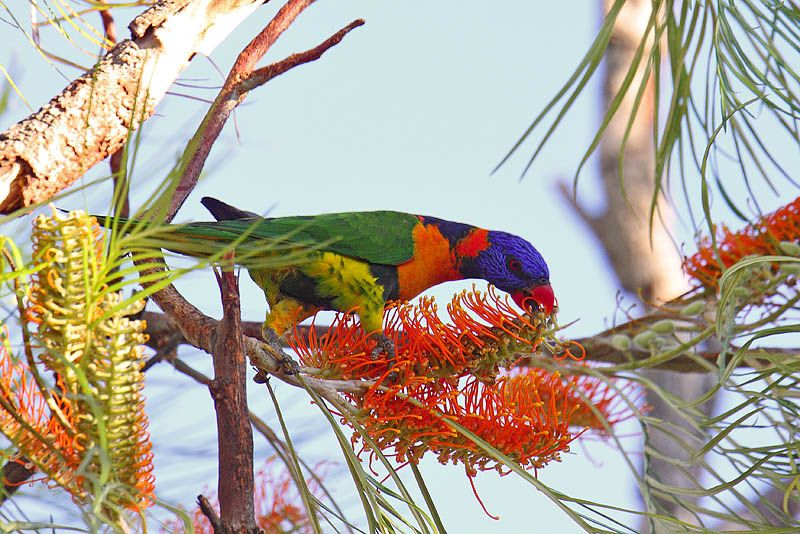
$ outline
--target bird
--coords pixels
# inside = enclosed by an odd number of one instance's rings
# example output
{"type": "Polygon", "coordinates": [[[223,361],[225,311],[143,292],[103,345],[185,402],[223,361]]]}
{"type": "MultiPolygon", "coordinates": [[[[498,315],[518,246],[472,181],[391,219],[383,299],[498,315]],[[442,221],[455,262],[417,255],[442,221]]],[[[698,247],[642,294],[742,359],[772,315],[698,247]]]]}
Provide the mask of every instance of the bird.
{"type": "Polygon", "coordinates": [[[506,293],[524,310],[541,310],[550,315],[556,303],[548,266],[539,251],[527,240],[507,232],[488,230],[467,224],[395,211],[368,211],[268,218],[235,207],[213,197],[203,197],[200,201],[217,221],[170,226],[161,247],[178,253],[198,256],[207,251],[206,244],[229,247],[234,251],[234,261],[247,269],[252,280],[263,290],[269,308],[262,328],[265,339],[273,342],[286,334],[297,324],[321,310],[356,313],[364,331],[377,340],[376,353],[384,352],[390,362],[394,356],[394,345],[382,332],[384,309],[388,301],[408,301],[430,288],[444,282],[467,279],[483,279],[506,293]],[[292,259],[280,261],[281,254],[292,259]]]}

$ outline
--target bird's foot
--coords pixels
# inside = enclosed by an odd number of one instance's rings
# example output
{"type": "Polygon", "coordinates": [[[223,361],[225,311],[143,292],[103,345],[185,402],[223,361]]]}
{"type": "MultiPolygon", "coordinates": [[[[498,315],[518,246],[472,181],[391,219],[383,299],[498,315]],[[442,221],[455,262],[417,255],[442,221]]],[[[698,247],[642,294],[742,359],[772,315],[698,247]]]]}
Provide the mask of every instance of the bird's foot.
{"type": "Polygon", "coordinates": [[[299,374],[300,370],[300,365],[284,351],[280,336],[271,328],[270,328],[265,325],[262,328],[262,336],[266,342],[279,356],[281,366],[284,374],[291,375],[299,374]]]}
{"type": "MultiPolygon", "coordinates": [[[[380,359],[381,355],[385,355],[387,364],[387,368],[391,369],[394,366],[396,358],[396,351],[394,342],[384,334],[379,334],[375,336],[377,343],[375,347],[370,354],[370,358],[374,360],[380,359]]],[[[396,370],[391,370],[386,377],[386,381],[393,383],[397,381],[398,377],[398,374],[396,370]]]]}
{"type": "Polygon", "coordinates": [[[376,334],[375,337],[377,343],[369,355],[372,360],[377,360],[381,355],[385,355],[389,363],[393,363],[396,355],[395,352],[395,345],[393,341],[384,334],[376,334]]]}

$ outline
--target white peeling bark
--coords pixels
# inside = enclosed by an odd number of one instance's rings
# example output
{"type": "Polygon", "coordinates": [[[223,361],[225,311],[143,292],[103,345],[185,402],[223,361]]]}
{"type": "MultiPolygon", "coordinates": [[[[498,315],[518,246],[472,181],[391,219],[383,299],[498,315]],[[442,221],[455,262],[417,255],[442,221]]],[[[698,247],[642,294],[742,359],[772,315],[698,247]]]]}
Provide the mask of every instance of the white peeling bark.
{"type": "Polygon", "coordinates": [[[135,19],[129,25],[131,38],[119,43],[90,71],[73,81],[57,96],[35,113],[0,134],[0,214],[47,200],[74,182],[96,164],[122,147],[129,132],[148,118],[176,79],[196,54],[208,54],[240,23],[260,6],[265,0],[162,0],[135,19]]]}

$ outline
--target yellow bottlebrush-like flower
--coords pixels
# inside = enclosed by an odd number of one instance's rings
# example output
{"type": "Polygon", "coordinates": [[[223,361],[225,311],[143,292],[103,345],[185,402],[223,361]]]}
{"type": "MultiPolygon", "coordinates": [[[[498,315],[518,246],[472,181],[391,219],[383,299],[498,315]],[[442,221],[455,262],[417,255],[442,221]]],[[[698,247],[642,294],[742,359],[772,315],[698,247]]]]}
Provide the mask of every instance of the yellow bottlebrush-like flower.
{"type": "MultiPolygon", "coordinates": [[[[56,397],[74,429],[61,429],[70,439],[58,452],[70,460],[66,465],[73,470],[75,483],[61,483],[64,472],[50,469],[51,461],[34,461],[46,475],[62,485],[80,502],[91,496],[102,496],[107,514],[120,507],[139,508],[151,505],[153,489],[152,455],[144,409],[142,364],[145,322],[128,318],[143,308],[142,300],[123,307],[120,293],[109,290],[106,282],[114,276],[109,271],[102,234],[96,220],[82,212],[72,212],[66,215],[38,216],[34,223],[33,238],[34,275],[31,280],[26,320],[35,325],[32,336],[40,361],[57,376],[58,387],[47,386],[40,378],[34,399],[56,397]]],[[[27,397],[18,397],[15,404],[6,402],[2,407],[7,412],[35,409],[41,411],[35,418],[41,443],[47,444],[54,438],[47,433],[47,426],[64,419],[44,410],[45,401],[23,402],[27,397]]],[[[16,435],[12,425],[1,430],[16,444],[16,435]]],[[[35,371],[16,366],[16,374],[23,377],[35,371]]],[[[31,379],[21,378],[21,382],[31,389],[31,379]]],[[[7,387],[1,393],[13,393],[14,387],[7,387]]],[[[25,456],[33,449],[20,447],[25,456]]]]}

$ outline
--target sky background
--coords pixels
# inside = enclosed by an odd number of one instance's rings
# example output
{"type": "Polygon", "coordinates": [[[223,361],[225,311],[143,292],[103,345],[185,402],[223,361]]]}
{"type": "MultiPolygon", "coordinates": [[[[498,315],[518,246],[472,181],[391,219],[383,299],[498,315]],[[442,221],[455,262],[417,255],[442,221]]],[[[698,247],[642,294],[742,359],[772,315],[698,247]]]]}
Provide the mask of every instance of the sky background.
{"type": "MultiPolygon", "coordinates": [[[[597,244],[556,194],[555,181],[571,177],[599,121],[600,96],[596,83],[585,92],[524,180],[519,177],[530,151],[524,151],[494,175],[489,174],[540,109],[569,76],[590,43],[601,19],[599,2],[458,2],[453,0],[409,3],[344,0],[319,2],[304,13],[267,56],[271,61],[315,45],[355,18],[368,21],[317,62],[297,68],[250,95],[213,150],[202,180],[175,220],[208,220],[198,199],[210,194],[244,209],[278,216],[356,210],[391,209],[440,217],[511,232],[529,239],[548,261],[560,307],[560,322],[578,321],[567,333],[575,337],[595,333],[611,324],[618,288],[597,244]]],[[[204,389],[162,363],[147,374],[147,394],[160,498],[189,506],[200,491],[215,486],[215,427],[212,401],[204,389]]],[[[486,506],[500,521],[489,519],[474,498],[462,468],[426,461],[421,466],[445,524],[451,532],[578,532],[572,521],[535,489],[514,476],[478,475],[475,484],[486,506]]],[[[623,507],[637,507],[629,466],[611,446],[598,439],[577,443],[560,464],[551,464],[539,473],[540,480],[569,495],[623,507]]],[[[146,127],[133,175],[135,207],[146,198],[155,182],[164,177],[205,111],[207,104],[177,94],[167,97],[146,127]]],[[[0,22],[0,42],[16,44],[0,52],[1,59],[34,109],[55,95],[78,71],[59,65],[62,75],[29,47],[18,30],[0,22]]],[[[276,389],[301,453],[307,461],[340,460],[332,433],[305,395],[277,382],[276,389]]],[[[274,1],[249,18],[212,56],[214,65],[226,73],[235,55],[280,6],[274,1]]],[[[173,91],[211,100],[217,91],[190,86],[218,86],[223,78],[209,61],[197,57],[173,91]]],[[[219,317],[220,309],[214,277],[208,270],[178,281],[179,289],[208,314],[219,317]]],[[[336,496],[344,500],[352,517],[359,517],[359,507],[342,463],[328,467],[336,496]]],[[[262,293],[243,276],[243,317],[261,321],[265,310],[262,293]]],[[[59,204],[65,208],[107,209],[107,191],[73,195],[59,204]]],[[[589,165],[580,180],[579,198],[590,207],[599,208],[595,166],[589,165]]],[[[274,411],[262,386],[250,384],[252,410],[274,425],[274,411]]],[[[0,119],[3,129],[31,112],[13,97],[11,110],[0,119]]],[[[180,356],[209,374],[210,357],[184,348],[180,356]]],[[[61,51],[68,47],[54,32],[42,31],[43,45],[61,51]]],[[[442,301],[469,283],[440,285],[433,293],[442,301]]],[[[255,435],[257,464],[272,453],[261,437],[255,435]]],[[[690,227],[677,227],[678,240],[692,250],[690,227]]],[[[118,33],[126,37],[124,12],[118,13],[118,33]]],[[[86,176],[87,180],[107,173],[105,163],[86,176]]],[[[764,205],[770,210],[782,202],[778,194],[764,205]]],[[[27,8],[14,12],[26,27],[27,8]]],[[[635,424],[623,426],[621,434],[636,434],[635,424]]],[[[72,55],[88,65],[88,56],[72,55]]]]}

